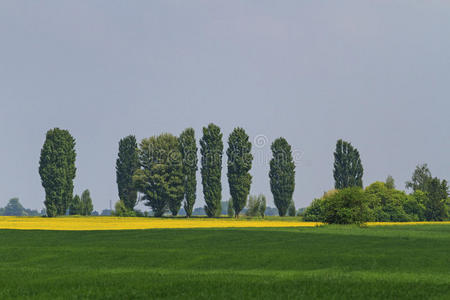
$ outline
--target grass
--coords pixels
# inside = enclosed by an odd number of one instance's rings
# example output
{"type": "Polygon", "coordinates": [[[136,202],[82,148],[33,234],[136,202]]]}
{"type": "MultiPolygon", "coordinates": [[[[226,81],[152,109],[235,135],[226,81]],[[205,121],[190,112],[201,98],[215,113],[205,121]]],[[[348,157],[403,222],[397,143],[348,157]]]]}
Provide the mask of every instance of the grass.
{"type": "Polygon", "coordinates": [[[318,299],[450,299],[450,225],[414,225],[410,226],[380,226],[364,228],[353,226],[327,226],[312,228],[285,228],[167,229],[112,231],[42,231],[0,230],[0,299],[17,298],[57,299],[114,298],[120,299],[177,298],[209,299],[226,298],[234,299],[289,298],[318,299]]]}

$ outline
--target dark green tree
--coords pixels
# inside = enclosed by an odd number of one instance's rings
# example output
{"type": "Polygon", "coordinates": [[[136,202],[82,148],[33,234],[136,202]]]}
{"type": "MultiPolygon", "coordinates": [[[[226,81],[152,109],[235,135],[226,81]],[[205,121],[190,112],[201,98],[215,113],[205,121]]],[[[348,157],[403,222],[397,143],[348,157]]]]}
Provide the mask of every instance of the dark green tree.
{"type": "Polygon", "coordinates": [[[201,173],[204,198],[206,203],[205,210],[206,214],[210,217],[219,216],[221,212],[221,207],[222,187],[221,183],[222,165],[223,147],[222,134],[219,127],[211,123],[207,127],[203,127],[203,136],[200,141],[201,151],[201,173]]]}
{"type": "Polygon", "coordinates": [[[82,213],[82,203],[80,197],[77,195],[75,195],[69,206],[69,214],[72,215],[81,215],[82,213]]]}
{"type": "Polygon", "coordinates": [[[249,140],[249,138],[244,129],[238,127],[233,130],[229,137],[228,142],[227,157],[228,155],[228,173],[227,173],[229,185],[230,193],[232,197],[234,211],[237,218],[239,214],[246,204],[247,199],[252,181],[252,177],[249,172],[252,166],[253,156],[251,153],[252,146],[249,140]]]}
{"type": "Polygon", "coordinates": [[[65,214],[68,207],[73,198],[73,182],[76,172],[75,161],[76,157],[75,146],[75,140],[68,131],[55,128],[47,132],[45,142],[41,151],[39,171],[41,181],[46,193],[45,203],[47,215],[50,217],[65,214]]]}
{"type": "Polygon", "coordinates": [[[234,211],[232,202],[232,198],[231,197],[228,201],[227,206],[227,213],[228,217],[233,217],[234,215],[234,211]]]}
{"type": "Polygon", "coordinates": [[[416,166],[416,168],[413,173],[411,180],[406,182],[406,187],[407,189],[411,189],[414,191],[420,190],[425,192],[427,188],[428,184],[428,183],[432,178],[432,176],[427,164],[421,164],[416,166]]]}
{"type": "Polygon", "coordinates": [[[284,138],[278,138],[272,143],[271,148],[273,155],[273,157],[270,162],[270,169],[269,174],[271,191],[273,195],[274,201],[280,216],[285,216],[291,202],[293,193],[295,188],[295,164],[292,155],[291,147],[284,138]]]}
{"type": "Polygon", "coordinates": [[[441,221],[447,218],[446,202],[448,197],[448,187],[446,179],[442,181],[435,177],[427,181],[425,190],[428,199],[425,202],[425,217],[427,221],[441,221]]]}
{"type": "Polygon", "coordinates": [[[116,180],[118,188],[119,199],[122,200],[126,208],[131,211],[133,210],[137,202],[137,191],[132,179],[135,172],[140,167],[139,160],[138,152],[138,148],[135,136],[130,135],[120,140],[119,147],[118,158],[116,162],[116,180]]]}
{"type": "Polygon", "coordinates": [[[169,208],[174,216],[179,212],[184,195],[184,187],[182,157],[179,148],[179,142],[177,138],[170,134],[163,134],[142,140],[139,153],[141,168],[136,171],[133,179],[139,191],[144,194],[143,199],[146,205],[151,207],[153,212],[156,217],[162,216],[169,208]]]}
{"type": "Polygon", "coordinates": [[[362,188],[363,184],[362,177],[363,179],[363,168],[358,150],[351,145],[351,143],[341,140],[337,140],[336,149],[334,153],[335,162],[334,163],[334,169],[333,173],[335,181],[335,189],[341,189],[356,186],[362,188]]]}
{"type": "Polygon", "coordinates": [[[196,173],[198,169],[197,147],[195,137],[195,132],[193,128],[188,128],[182,132],[179,138],[180,149],[182,157],[183,172],[184,190],[184,208],[186,212],[186,216],[190,217],[192,214],[196,198],[196,190],[197,184],[196,173]]]}
{"type": "Polygon", "coordinates": [[[87,189],[82,193],[81,198],[81,215],[83,215],[88,216],[92,214],[93,210],[93,205],[92,200],[90,195],[90,191],[87,189]]]}

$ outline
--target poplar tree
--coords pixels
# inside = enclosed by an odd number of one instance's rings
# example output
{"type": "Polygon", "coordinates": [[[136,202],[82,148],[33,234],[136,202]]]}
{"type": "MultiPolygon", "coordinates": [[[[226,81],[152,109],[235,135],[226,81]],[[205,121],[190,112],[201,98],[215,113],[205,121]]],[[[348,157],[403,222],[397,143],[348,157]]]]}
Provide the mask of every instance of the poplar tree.
{"type": "Polygon", "coordinates": [[[62,130],[58,128],[54,128],[47,132],[45,141],[41,152],[39,166],[39,172],[42,184],[45,190],[46,196],[44,203],[46,207],[46,212],[49,217],[60,215],[64,215],[73,198],[73,181],[76,174],[75,159],[76,161],[75,140],[67,130],[62,130]]]}
{"type": "Polygon", "coordinates": [[[205,210],[208,216],[209,217],[220,216],[221,210],[221,198],[222,188],[221,183],[222,165],[223,147],[222,134],[219,127],[211,123],[207,127],[203,127],[203,136],[200,142],[201,150],[200,148],[201,156],[201,173],[204,198],[206,203],[205,210]]]}
{"type": "Polygon", "coordinates": [[[138,148],[135,136],[129,135],[119,141],[119,148],[118,157],[116,161],[116,180],[118,188],[119,199],[122,200],[127,209],[131,211],[133,210],[137,202],[137,191],[133,183],[132,178],[136,170],[140,167],[139,163],[138,148]]]}
{"type": "Polygon", "coordinates": [[[230,193],[232,197],[233,207],[236,217],[239,217],[239,214],[246,205],[246,201],[249,193],[252,181],[252,177],[249,172],[252,166],[253,155],[251,153],[252,144],[249,142],[249,138],[244,129],[238,127],[233,130],[229,137],[228,142],[227,157],[228,155],[228,173],[227,173],[229,185],[230,193]]]}
{"type": "Polygon", "coordinates": [[[184,208],[186,212],[186,217],[191,217],[196,198],[196,188],[197,184],[196,173],[198,169],[198,162],[197,153],[198,149],[196,143],[195,136],[195,132],[193,128],[188,128],[182,132],[179,138],[180,149],[182,158],[183,171],[184,193],[184,208]]]}
{"type": "Polygon", "coordinates": [[[292,201],[292,197],[295,187],[295,164],[292,155],[291,147],[284,138],[280,137],[273,142],[271,146],[273,157],[270,162],[270,169],[269,173],[271,190],[273,195],[274,201],[280,216],[285,216],[288,209],[292,201]]]}
{"type": "Polygon", "coordinates": [[[363,175],[363,168],[358,150],[351,145],[352,144],[341,139],[337,141],[336,147],[336,151],[334,153],[335,162],[334,163],[334,169],[333,173],[335,181],[335,189],[343,189],[349,187],[363,187],[363,183],[362,179],[363,175]]]}

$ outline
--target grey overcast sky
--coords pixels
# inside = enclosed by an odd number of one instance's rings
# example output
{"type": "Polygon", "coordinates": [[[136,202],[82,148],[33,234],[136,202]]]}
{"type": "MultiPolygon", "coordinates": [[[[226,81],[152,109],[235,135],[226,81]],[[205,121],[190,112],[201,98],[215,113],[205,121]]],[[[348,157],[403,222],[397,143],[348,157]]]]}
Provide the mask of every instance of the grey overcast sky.
{"type": "MultiPolygon", "coordinates": [[[[96,210],[107,208],[110,200],[116,201],[115,164],[119,139],[129,134],[135,134],[140,139],[164,132],[179,134],[185,127],[193,127],[199,139],[202,127],[213,121],[223,129],[225,143],[234,126],[245,127],[252,140],[260,136],[260,148],[256,148],[251,193],[265,193],[272,205],[268,176],[269,143],[279,136],[286,137],[296,152],[296,188],[294,196],[297,207],[305,206],[333,186],[332,166],[335,143],[339,137],[349,141],[360,150],[364,167],[364,185],[383,179],[390,173],[401,189],[418,163],[427,162],[434,176],[450,180],[450,1],[377,0],[333,1],[212,1],[170,1],[32,1],[2,0],[0,4],[0,206],[5,206],[9,198],[18,196],[26,208],[43,208],[44,193],[38,173],[39,155],[47,130],[54,127],[68,129],[77,140],[77,173],[75,193],[90,188],[96,210]]],[[[223,200],[229,198],[225,169],[223,175],[223,200]]],[[[199,183],[197,206],[203,205],[203,194],[199,183]]]]}

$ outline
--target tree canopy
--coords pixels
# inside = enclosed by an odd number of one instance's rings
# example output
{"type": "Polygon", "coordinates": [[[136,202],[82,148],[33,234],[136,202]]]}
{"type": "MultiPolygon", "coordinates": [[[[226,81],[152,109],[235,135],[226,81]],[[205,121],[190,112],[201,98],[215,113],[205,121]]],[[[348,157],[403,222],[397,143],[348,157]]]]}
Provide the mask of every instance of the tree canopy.
{"type": "Polygon", "coordinates": [[[54,128],[47,132],[46,137],[41,153],[39,165],[39,173],[41,177],[42,186],[44,187],[46,195],[45,203],[47,215],[50,217],[60,215],[64,215],[73,197],[73,183],[76,173],[75,161],[76,157],[75,146],[75,140],[67,130],[62,130],[58,128],[54,128]]]}
{"type": "Polygon", "coordinates": [[[270,162],[270,169],[269,173],[270,181],[270,185],[276,207],[277,207],[280,216],[285,216],[288,209],[292,201],[292,197],[295,187],[295,164],[292,155],[291,147],[284,138],[280,137],[273,142],[271,148],[273,156],[270,162]]]}
{"type": "Polygon", "coordinates": [[[358,150],[351,145],[351,143],[341,140],[337,140],[336,149],[334,153],[334,169],[333,174],[335,181],[335,189],[341,189],[355,186],[363,188],[363,182],[362,180],[363,176],[363,168],[358,150]]]}

